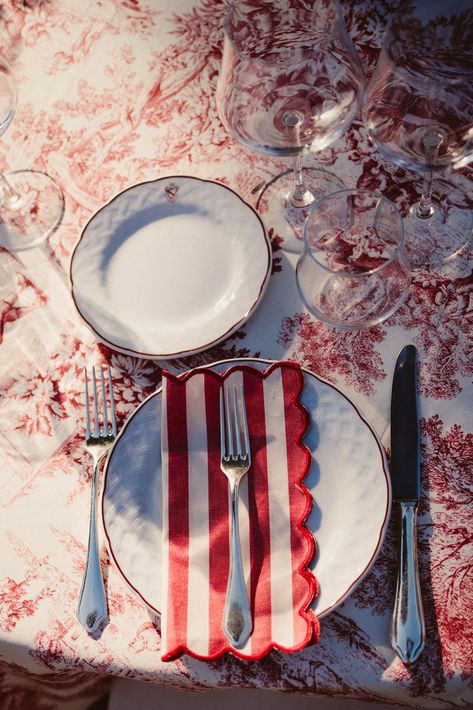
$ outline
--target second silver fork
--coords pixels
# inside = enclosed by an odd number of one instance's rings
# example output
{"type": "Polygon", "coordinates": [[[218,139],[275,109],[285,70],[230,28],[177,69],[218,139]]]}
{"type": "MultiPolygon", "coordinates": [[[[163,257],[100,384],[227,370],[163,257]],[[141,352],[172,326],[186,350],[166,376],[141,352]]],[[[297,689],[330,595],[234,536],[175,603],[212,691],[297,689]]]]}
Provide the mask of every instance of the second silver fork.
{"type": "Polygon", "coordinates": [[[97,513],[98,483],[100,465],[116,437],[116,421],[112,379],[109,366],[108,371],[110,406],[110,425],[107,414],[107,399],[105,381],[102,367],[100,373],[102,397],[102,427],[99,426],[99,412],[95,368],[92,367],[92,379],[94,426],[92,431],[89,407],[89,393],[87,371],[85,367],[86,428],[85,447],[93,458],[94,466],[93,471],[88,544],[86,568],[78,603],[77,617],[80,622],[89,633],[94,633],[107,618],[107,605],[100,563],[97,533],[97,513]]]}
{"type": "Polygon", "coordinates": [[[225,388],[225,395],[220,390],[220,429],[221,451],[221,468],[229,481],[231,500],[231,540],[229,577],[224,611],[223,626],[224,633],[233,646],[237,648],[244,646],[252,631],[252,619],[248,595],[243,573],[240,544],[238,514],[239,483],[251,466],[251,457],[245,405],[242,385],[237,389],[234,385],[232,398],[229,388],[225,388]]]}

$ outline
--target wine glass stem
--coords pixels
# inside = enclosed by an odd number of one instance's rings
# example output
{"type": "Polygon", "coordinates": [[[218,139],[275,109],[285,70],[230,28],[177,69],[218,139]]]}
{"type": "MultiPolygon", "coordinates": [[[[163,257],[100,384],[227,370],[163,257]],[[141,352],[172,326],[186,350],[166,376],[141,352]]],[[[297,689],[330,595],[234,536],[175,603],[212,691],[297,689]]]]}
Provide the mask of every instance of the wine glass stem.
{"type": "Polygon", "coordinates": [[[11,205],[20,200],[20,195],[9,183],[5,176],[0,172],[0,187],[1,191],[0,200],[0,206],[11,205]]]}
{"type": "Polygon", "coordinates": [[[293,156],[293,165],[292,165],[294,177],[294,190],[291,197],[291,201],[294,207],[299,208],[307,207],[313,202],[315,198],[312,192],[308,189],[304,183],[302,164],[302,153],[299,152],[293,156]]]}
{"type": "MultiPolygon", "coordinates": [[[[424,154],[427,165],[433,165],[436,163],[441,145],[445,142],[446,137],[442,129],[435,127],[431,127],[426,130],[423,139],[424,154]]],[[[432,189],[433,173],[430,169],[425,175],[423,184],[422,193],[420,200],[416,207],[416,217],[423,219],[428,219],[432,217],[435,211],[432,201],[432,189]]]]}
{"type": "Polygon", "coordinates": [[[422,219],[429,219],[434,214],[434,208],[432,202],[432,189],[433,175],[432,170],[425,174],[421,197],[416,208],[416,216],[422,219]]]}

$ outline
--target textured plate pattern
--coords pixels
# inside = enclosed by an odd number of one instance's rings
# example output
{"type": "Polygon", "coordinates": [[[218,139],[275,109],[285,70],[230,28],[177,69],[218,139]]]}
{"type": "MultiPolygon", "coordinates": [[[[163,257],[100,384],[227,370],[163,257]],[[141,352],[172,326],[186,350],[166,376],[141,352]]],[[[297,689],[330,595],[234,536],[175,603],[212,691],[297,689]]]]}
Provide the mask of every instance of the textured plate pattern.
{"type": "MultiPolygon", "coordinates": [[[[308,527],[313,533],[319,550],[312,565],[321,589],[312,607],[319,616],[325,614],[339,604],[361,580],[374,560],[383,538],[390,508],[390,485],[384,453],[375,435],[349,400],[332,386],[305,370],[302,402],[312,417],[305,441],[313,456],[313,462],[305,482],[314,499],[314,505],[308,520],[308,527]]],[[[129,418],[115,444],[108,461],[103,499],[103,520],[112,556],[127,582],[154,611],[161,609],[161,525],[160,446],[161,396],[159,391],[149,397],[129,418]]],[[[260,360],[228,360],[211,366],[219,373],[236,364],[245,362],[264,370],[268,363],[260,360]]]]}
{"type": "Polygon", "coordinates": [[[168,358],[201,351],[225,338],[245,322],[261,300],[269,279],[271,263],[271,249],[263,223],[255,211],[234,192],[222,184],[197,178],[172,176],[133,186],[118,195],[91,218],[74,250],[70,269],[74,302],[84,320],[103,341],[122,352],[154,358],[168,358]]]}

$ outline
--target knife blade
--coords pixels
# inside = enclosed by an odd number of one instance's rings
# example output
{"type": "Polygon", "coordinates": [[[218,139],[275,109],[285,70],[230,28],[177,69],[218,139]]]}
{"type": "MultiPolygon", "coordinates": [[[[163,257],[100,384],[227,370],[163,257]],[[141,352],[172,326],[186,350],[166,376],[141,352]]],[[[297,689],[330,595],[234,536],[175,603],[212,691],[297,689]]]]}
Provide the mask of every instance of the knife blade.
{"type": "Polygon", "coordinates": [[[391,626],[391,644],[393,648],[406,665],[415,661],[423,650],[425,643],[425,624],[418,569],[416,533],[417,523],[417,510],[420,497],[420,462],[416,383],[416,348],[412,345],[407,345],[400,351],[396,363],[393,378],[391,404],[391,477],[393,500],[400,508],[401,513],[398,570],[395,600],[391,626]]]}

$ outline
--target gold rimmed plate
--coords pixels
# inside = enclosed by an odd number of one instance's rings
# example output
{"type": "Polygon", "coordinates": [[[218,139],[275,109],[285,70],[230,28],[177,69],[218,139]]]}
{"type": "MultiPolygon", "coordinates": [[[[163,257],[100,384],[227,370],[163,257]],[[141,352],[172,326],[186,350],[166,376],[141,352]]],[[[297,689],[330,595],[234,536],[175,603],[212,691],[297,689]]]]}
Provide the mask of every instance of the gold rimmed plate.
{"type": "Polygon", "coordinates": [[[236,330],[251,316],[263,297],[271,272],[271,247],[265,228],[257,212],[232,190],[223,184],[188,176],[170,176],[130,187],[116,196],[90,219],[73,251],[70,268],[73,300],[82,318],[98,337],[109,346],[126,354],[155,359],[168,359],[200,352],[223,340],[236,330]]]}
{"type": "MultiPolygon", "coordinates": [[[[300,400],[311,417],[304,441],[312,455],[311,467],[304,481],[313,498],[313,506],[306,525],[314,536],[317,552],[311,564],[319,585],[319,594],[312,604],[312,608],[319,617],[325,615],[346,599],[364,577],[375,560],[384,538],[391,508],[391,487],[384,450],[375,433],[350,400],[332,385],[303,369],[304,385],[300,400]]],[[[160,388],[145,400],[127,420],[114,445],[106,465],[102,509],[104,526],[112,558],[126,581],[152,610],[159,612],[161,608],[162,580],[161,566],[162,534],[161,463],[160,445],[161,429],[161,393],[160,388]]],[[[272,362],[259,359],[229,359],[208,366],[220,374],[239,365],[249,365],[264,371],[272,362]]]]}

